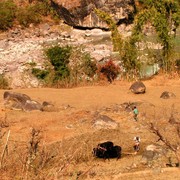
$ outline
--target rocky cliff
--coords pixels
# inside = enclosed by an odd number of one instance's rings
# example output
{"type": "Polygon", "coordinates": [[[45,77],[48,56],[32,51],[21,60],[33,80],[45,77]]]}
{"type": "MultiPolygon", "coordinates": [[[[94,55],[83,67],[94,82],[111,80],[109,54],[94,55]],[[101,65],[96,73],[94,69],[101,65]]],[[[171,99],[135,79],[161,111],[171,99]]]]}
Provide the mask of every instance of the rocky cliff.
{"type": "Polygon", "coordinates": [[[53,8],[57,11],[58,15],[69,25],[74,26],[72,27],[88,28],[92,28],[96,27],[101,28],[107,28],[107,27],[106,23],[105,23],[98,18],[94,11],[95,8],[97,8],[108,13],[109,14],[113,17],[117,24],[119,24],[123,22],[127,23],[131,23],[133,16],[134,11],[135,13],[135,0],[83,0],[70,0],[72,1],[66,0],[51,0],[51,4],[53,8]]]}

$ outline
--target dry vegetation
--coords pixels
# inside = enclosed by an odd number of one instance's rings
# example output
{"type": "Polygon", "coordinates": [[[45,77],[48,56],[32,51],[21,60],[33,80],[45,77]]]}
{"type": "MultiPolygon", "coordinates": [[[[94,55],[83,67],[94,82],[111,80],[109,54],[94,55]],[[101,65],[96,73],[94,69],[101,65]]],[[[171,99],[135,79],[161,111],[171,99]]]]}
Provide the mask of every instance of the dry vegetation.
{"type": "MultiPolygon", "coordinates": [[[[45,100],[53,103],[58,108],[53,112],[38,112],[40,111],[28,112],[16,111],[4,109],[3,104],[3,100],[1,97],[0,126],[0,162],[1,167],[0,171],[2,180],[17,179],[113,179],[168,179],[179,179],[180,175],[180,168],[172,167],[167,167],[166,164],[177,165],[178,161],[176,154],[172,149],[177,147],[180,143],[179,140],[178,129],[180,121],[180,97],[180,80],[160,76],[144,82],[147,88],[147,93],[140,95],[135,95],[129,92],[130,83],[126,82],[115,82],[112,84],[104,86],[81,87],[70,89],[15,89],[16,92],[24,93],[41,102],[45,100]],[[116,159],[107,160],[97,159],[92,156],[92,149],[98,142],[109,140],[122,147],[122,158],[117,161],[116,159]],[[108,116],[119,123],[118,128],[114,129],[96,129],[92,127],[96,112],[108,116]],[[152,161],[144,162],[142,157],[146,147],[151,144],[154,144],[163,147],[165,154],[152,161]],[[124,102],[136,102],[140,113],[138,122],[133,122],[133,117],[131,112],[127,112],[120,108],[124,102]],[[133,137],[137,135],[141,137],[141,148],[139,153],[133,156],[133,137]],[[160,96],[163,91],[169,91],[175,94],[177,98],[169,99],[161,99],[160,96]],[[171,119],[173,114],[174,121],[171,119]]],[[[4,90],[0,90],[0,95],[3,97],[4,90]]]]}

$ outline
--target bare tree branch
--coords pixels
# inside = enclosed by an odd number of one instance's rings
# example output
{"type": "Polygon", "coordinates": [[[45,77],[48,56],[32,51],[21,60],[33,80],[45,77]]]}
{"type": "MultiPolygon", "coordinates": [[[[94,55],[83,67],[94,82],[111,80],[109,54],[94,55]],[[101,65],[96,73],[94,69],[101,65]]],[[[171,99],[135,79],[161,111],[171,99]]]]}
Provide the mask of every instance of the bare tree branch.
{"type": "Polygon", "coordinates": [[[160,132],[154,125],[153,123],[150,123],[150,130],[159,137],[159,138],[158,142],[160,140],[166,144],[166,146],[168,146],[172,151],[176,152],[177,148],[176,148],[172,145],[171,144],[160,132]]]}

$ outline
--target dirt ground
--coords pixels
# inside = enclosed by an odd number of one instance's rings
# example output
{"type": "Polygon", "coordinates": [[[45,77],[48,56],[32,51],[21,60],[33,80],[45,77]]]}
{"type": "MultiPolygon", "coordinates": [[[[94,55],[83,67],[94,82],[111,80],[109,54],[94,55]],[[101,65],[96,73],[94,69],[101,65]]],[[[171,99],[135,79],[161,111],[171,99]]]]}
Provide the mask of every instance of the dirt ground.
{"type": "MultiPolygon", "coordinates": [[[[5,90],[0,90],[0,107],[1,105],[0,118],[3,119],[6,115],[6,123],[9,125],[3,129],[11,131],[10,142],[27,142],[31,128],[38,128],[42,130],[43,134],[43,139],[47,146],[60,141],[64,141],[79,136],[82,140],[86,141],[88,136],[92,136],[93,138],[91,144],[92,147],[100,141],[111,140],[124,147],[123,151],[131,151],[132,140],[135,135],[140,135],[142,140],[142,148],[156,140],[156,136],[146,131],[143,125],[145,123],[143,117],[151,118],[156,117],[156,120],[169,116],[174,109],[179,116],[180,112],[180,79],[176,78],[172,79],[164,76],[156,76],[150,80],[143,81],[147,89],[146,93],[137,95],[133,94],[128,90],[132,82],[117,81],[107,85],[101,86],[89,86],[65,89],[38,88],[26,89],[13,89],[12,91],[26,94],[33,99],[42,103],[44,101],[51,102],[55,107],[54,112],[38,112],[40,111],[27,112],[4,109],[3,102],[3,94],[5,90]],[[119,130],[109,130],[108,133],[104,132],[99,133],[91,127],[93,115],[97,111],[110,117],[120,124],[119,130]],[[115,112],[111,110],[114,105],[123,103],[125,102],[137,102],[141,103],[138,107],[140,113],[138,122],[134,122],[132,119],[132,114],[119,111],[115,112]],[[165,91],[173,92],[176,96],[175,98],[165,100],[160,98],[160,95],[165,91]],[[84,134],[90,134],[86,136],[86,138],[84,134]]],[[[131,166],[140,160],[140,155],[138,156],[124,157],[117,161],[113,159],[112,161],[93,160],[84,164],[80,163],[77,168],[86,170],[91,168],[99,174],[90,178],[91,177],[85,175],[83,179],[133,179],[143,180],[146,179],[151,180],[176,179],[180,179],[180,170],[176,168],[164,168],[159,171],[146,169],[134,168],[133,172],[128,172],[128,166],[131,166]],[[124,168],[123,174],[118,168],[124,168]]],[[[64,178],[59,177],[58,179],[66,179],[64,175],[64,178]]],[[[74,167],[69,166],[69,169],[74,167]]]]}

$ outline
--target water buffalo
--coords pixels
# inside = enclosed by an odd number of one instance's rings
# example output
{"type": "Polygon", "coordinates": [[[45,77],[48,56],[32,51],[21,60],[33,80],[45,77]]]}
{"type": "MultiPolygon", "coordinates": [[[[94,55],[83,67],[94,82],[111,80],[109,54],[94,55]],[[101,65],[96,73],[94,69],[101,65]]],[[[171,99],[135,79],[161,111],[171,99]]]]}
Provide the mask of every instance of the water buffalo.
{"type": "Polygon", "coordinates": [[[93,153],[95,157],[96,155],[96,157],[106,159],[115,158],[119,159],[121,156],[121,147],[119,146],[114,146],[113,143],[114,142],[108,141],[103,143],[98,144],[96,148],[93,149],[93,153]]]}

